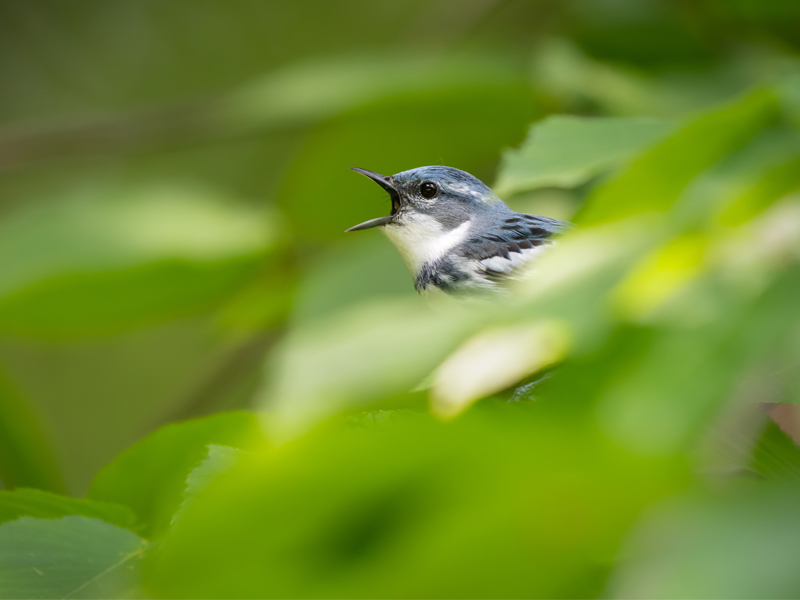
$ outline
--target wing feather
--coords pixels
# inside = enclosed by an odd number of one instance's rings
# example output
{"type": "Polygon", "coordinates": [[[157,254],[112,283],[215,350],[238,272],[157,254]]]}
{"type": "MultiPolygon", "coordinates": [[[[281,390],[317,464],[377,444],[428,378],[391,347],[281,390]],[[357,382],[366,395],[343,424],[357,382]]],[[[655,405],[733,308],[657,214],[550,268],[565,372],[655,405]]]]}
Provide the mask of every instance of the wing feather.
{"type": "Polygon", "coordinates": [[[502,279],[512,274],[540,254],[544,247],[551,244],[555,236],[569,227],[568,223],[545,217],[516,213],[512,216],[504,219],[499,227],[493,229],[495,233],[479,235],[465,241],[459,249],[459,253],[465,259],[476,262],[478,268],[488,279],[495,280],[502,279]]]}

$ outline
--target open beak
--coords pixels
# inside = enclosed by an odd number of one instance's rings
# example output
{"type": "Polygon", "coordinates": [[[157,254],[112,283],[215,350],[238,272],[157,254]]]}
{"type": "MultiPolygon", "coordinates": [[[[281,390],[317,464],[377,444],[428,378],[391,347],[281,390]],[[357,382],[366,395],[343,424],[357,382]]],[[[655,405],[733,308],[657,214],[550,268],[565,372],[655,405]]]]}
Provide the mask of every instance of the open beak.
{"type": "Polygon", "coordinates": [[[386,225],[392,222],[396,213],[400,206],[399,195],[396,189],[390,181],[390,177],[359,168],[353,168],[351,169],[362,174],[374,181],[390,194],[392,202],[392,210],[390,215],[373,219],[354,226],[345,231],[348,232],[362,230],[386,225]]]}

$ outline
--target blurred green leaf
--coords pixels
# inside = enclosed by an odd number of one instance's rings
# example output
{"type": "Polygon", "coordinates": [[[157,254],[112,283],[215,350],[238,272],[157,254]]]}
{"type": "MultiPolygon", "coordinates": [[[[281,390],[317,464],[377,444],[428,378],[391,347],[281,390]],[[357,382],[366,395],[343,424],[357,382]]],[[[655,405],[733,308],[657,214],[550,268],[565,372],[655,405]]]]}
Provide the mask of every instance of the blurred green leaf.
{"type": "Polygon", "coordinates": [[[35,489],[18,488],[12,491],[0,490],[0,523],[13,520],[24,516],[53,519],[71,515],[78,515],[99,519],[122,528],[131,529],[135,522],[135,516],[131,510],[124,506],[90,500],[67,497],[35,489]]]}
{"type": "Polygon", "coordinates": [[[747,222],[778,200],[793,192],[800,190],[800,157],[784,156],[783,163],[773,167],[768,171],[748,189],[731,202],[720,216],[720,221],[725,225],[735,225],[747,222]]]}
{"type": "MultiPolygon", "coordinates": [[[[3,485],[59,487],[58,466],[76,493],[109,458],[166,420],[254,402],[270,410],[268,448],[252,415],[170,426],[131,448],[99,475],[91,493],[125,512],[104,515],[155,539],[147,579],[153,596],[440,597],[603,597],[615,592],[644,596],[797,596],[795,446],[773,428],[766,431],[751,460],[764,479],[747,481],[687,475],[715,430],[724,428],[719,464],[747,466],[762,417],[754,403],[800,401],[800,257],[798,7],[785,0],[671,2],[667,0],[504,2],[497,0],[309,3],[197,0],[41,0],[0,3],[0,353],[8,385],[0,381],[0,475],[3,485]],[[385,193],[347,168],[357,165],[388,174],[424,164],[449,164],[491,181],[501,149],[511,147],[498,180],[522,211],[569,219],[588,195],[583,215],[510,297],[470,308],[444,302],[425,308],[398,253],[375,231],[343,235],[342,229],[390,210],[385,193]],[[565,353],[552,378],[535,388],[536,402],[500,403],[518,380],[556,356],[565,353]],[[444,423],[430,417],[438,399],[468,410],[444,423]],[[624,546],[632,531],[642,532],[644,544],[624,546]],[[269,349],[268,369],[260,380],[258,366],[269,349]],[[364,406],[388,409],[351,417],[364,406]]],[[[0,493],[0,515],[90,513],[99,503],[22,490],[0,493]]],[[[85,529],[101,521],[71,517],[41,525],[42,532],[71,523],[53,570],[103,548],[109,577],[122,558],[85,529]]],[[[58,550],[24,518],[1,525],[31,533],[25,544],[3,540],[0,555],[24,565],[34,542],[58,550]]],[[[145,595],[88,583],[73,595],[145,595]]],[[[35,593],[45,577],[30,569],[13,572],[35,580],[18,593],[35,593]]]]}
{"type": "Polygon", "coordinates": [[[567,115],[549,116],[542,121],[531,126],[525,141],[519,149],[505,151],[494,191],[501,195],[517,193],[543,187],[573,187],[583,184],[591,178],[619,166],[669,132],[675,126],[670,122],[661,120],[640,118],[585,118],[567,115]]]}
{"type": "Polygon", "coordinates": [[[141,597],[138,591],[139,569],[144,543],[133,533],[100,520],[79,516],[68,516],[60,519],[37,519],[26,517],[0,525],[0,598],[128,598],[141,597]]]}
{"type": "Polygon", "coordinates": [[[800,449],[787,434],[782,431],[774,422],[769,420],[753,452],[750,466],[753,470],[766,478],[778,481],[793,481],[800,482],[800,449]]]}
{"type": "Polygon", "coordinates": [[[413,286],[413,278],[396,249],[382,235],[349,237],[346,241],[334,247],[302,272],[291,313],[290,326],[321,320],[346,310],[355,304],[372,300],[411,299],[417,296],[413,286]]]}
{"type": "Polygon", "coordinates": [[[681,209],[684,214],[697,216],[701,222],[706,220],[710,207],[715,213],[715,221],[724,227],[736,227],[756,218],[792,190],[791,166],[796,156],[800,155],[800,138],[792,131],[783,127],[771,127],[761,132],[739,149],[732,152],[717,164],[703,173],[689,186],[681,203],[681,209]]]}
{"type": "MultiPolygon", "coordinates": [[[[441,89],[437,85],[427,92],[412,88],[407,91],[400,90],[331,119],[312,132],[287,170],[277,192],[278,203],[301,246],[315,246],[326,240],[341,240],[344,230],[367,219],[390,213],[389,196],[373,183],[351,171],[351,167],[367,168],[387,175],[428,164],[442,164],[456,166],[488,181],[496,161],[498,148],[519,144],[526,126],[536,116],[539,109],[531,90],[520,73],[503,82],[468,80],[463,84],[441,89]]],[[[377,232],[355,232],[347,236],[377,235],[377,232]]]]}
{"type": "Polygon", "coordinates": [[[500,57],[481,54],[458,56],[433,60],[426,55],[403,53],[366,56],[353,55],[304,62],[273,72],[230,96],[219,107],[227,126],[248,130],[270,126],[279,126],[312,120],[320,120],[393,96],[424,93],[431,96],[450,90],[474,87],[502,87],[518,81],[519,72],[500,57]]]}
{"type": "Polygon", "coordinates": [[[800,499],[798,487],[784,487],[749,481],[716,493],[696,493],[669,503],[654,510],[637,530],[628,549],[629,559],[614,579],[606,595],[618,598],[796,598],[800,585],[800,572],[797,568],[797,557],[800,553],[800,538],[797,534],[800,522],[796,508],[800,499]]]}
{"type": "Polygon", "coordinates": [[[553,418],[547,411],[522,409],[506,405],[475,410],[446,425],[425,415],[406,413],[371,425],[336,423],[280,447],[252,456],[243,456],[234,469],[214,480],[194,501],[148,562],[147,590],[157,597],[195,596],[214,597],[586,597],[599,593],[623,533],[644,505],[684,485],[681,464],[670,459],[644,459],[620,450],[579,420],[553,418]]]}
{"type": "Polygon", "coordinates": [[[55,456],[50,446],[48,435],[32,407],[20,393],[9,381],[4,373],[0,370],[0,480],[5,487],[31,486],[61,492],[64,486],[55,456]]]}
{"type": "Polygon", "coordinates": [[[49,205],[38,204],[18,208],[0,222],[0,255],[4,260],[0,284],[0,293],[4,294],[56,275],[102,271],[133,266],[166,259],[180,259],[203,262],[254,254],[274,242],[274,225],[263,212],[236,204],[234,200],[195,186],[166,185],[132,189],[121,182],[84,188],[76,187],[64,191],[63,200],[49,205]]]}
{"type": "Polygon", "coordinates": [[[779,114],[779,103],[774,93],[766,89],[760,89],[732,102],[693,119],[638,158],[620,175],[593,193],[577,220],[585,225],[607,222],[635,215],[666,211],[675,205],[688,185],[701,173],[740,147],[762,130],[776,121],[779,114]]]}
{"type": "MultiPolygon", "coordinates": [[[[619,115],[664,114],[671,106],[672,97],[659,94],[652,81],[643,75],[621,67],[617,64],[600,61],[586,54],[568,37],[547,36],[538,41],[533,58],[532,73],[533,81],[542,95],[556,98],[562,110],[578,114],[599,112],[606,115],[619,115]]],[[[673,95],[682,96],[688,91],[683,87],[673,90],[673,95]]]]}
{"type": "Polygon", "coordinates": [[[332,415],[339,411],[372,404],[380,399],[407,392],[417,386],[444,357],[456,347],[466,333],[475,328],[474,319],[462,310],[453,310],[449,313],[430,309],[417,298],[397,299],[362,303],[337,312],[325,319],[302,322],[292,329],[276,348],[273,358],[268,363],[268,377],[257,398],[261,406],[269,410],[275,421],[275,426],[291,431],[332,415]]]}
{"type": "MultiPolygon", "coordinates": [[[[0,355],[5,368],[31,408],[38,412],[49,437],[33,446],[38,452],[52,447],[67,484],[66,488],[54,490],[84,497],[94,476],[118,454],[167,421],[176,420],[179,413],[190,417],[197,398],[204,396],[211,405],[225,388],[227,373],[220,369],[237,354],[241,342],[219,328],[208,315],[173,321],[115,335],[82,339],[41,339],[0,337],[0,355]]],[[[43,487],[28,482],[25,487],[43,487]]]]}
{"type": "Polygon", "coordinates": [[[263,252],[274,243],[273,225],[265,213],[233,204],[208,192],[182,187],[139,190],[110,186],[98,191],[74,192],[82,197],[50,206],[21,209],[0,224],[0,267],[0,332],[21,336],[75,336],[114,332],[203,311],[242,285],[254,274],[263,252]]]}
{"type": "Polygon", "coordinates": [[[214,307],[250,281],[258,271],[263,257],[256,255],[227,261],[199,263],[175,260],[168,260],[106,272],[64,274],[0,297],[0,334],[33,338],[76,338],[97,335],[106,335],[143,327],[169,320],[194,316],[214,307]]]}
{"type": "Polygon", "coordinates": [[[165,426],[128,449],[97,475],[90,488],[89,499],[124,505],[133,510],[137,518],[137,531],[149,538],[160,535],[168,527],[173,516],[180,507],[186,487],[187,478],[194,468],[203,461],[209,444],[246,448],[258,445],[262,438],[257,416],[248,413],[234,412],[165,426]]]}

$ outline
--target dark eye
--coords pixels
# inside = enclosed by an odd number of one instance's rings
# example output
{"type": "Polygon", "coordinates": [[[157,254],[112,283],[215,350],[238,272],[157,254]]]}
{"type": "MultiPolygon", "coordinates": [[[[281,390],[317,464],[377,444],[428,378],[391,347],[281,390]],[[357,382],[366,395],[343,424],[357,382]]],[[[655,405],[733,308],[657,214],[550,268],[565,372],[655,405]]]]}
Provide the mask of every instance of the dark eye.
{"type": "Polygon", "coordinates": [[[432,198],[436,196],[438,192],[438,188],[435,183],[429,182],[423,182],[420,186],[420,192],[423,197],[428,198],[432,198]]]}

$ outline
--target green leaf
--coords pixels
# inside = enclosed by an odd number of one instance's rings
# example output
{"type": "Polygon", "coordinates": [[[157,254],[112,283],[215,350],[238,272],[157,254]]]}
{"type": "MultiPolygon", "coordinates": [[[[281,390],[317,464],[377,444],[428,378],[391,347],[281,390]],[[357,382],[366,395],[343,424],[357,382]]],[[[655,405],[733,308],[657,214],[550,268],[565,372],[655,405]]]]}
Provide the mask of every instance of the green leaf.
{"type": "Polygon", "coordinates": [[[739,150],[732,153],[693,182],[682,201],[682,205],[694,207],[702,218],[707,218],[709,206],[716,210],[715,221],[726,228],[739,226],[755,219],[797,188],[800,176],[796,167],[800,151],[800,138],[793,131],[778,127],[765,129],[739,150]]]}
{"type": "Polygon", "coordinates": [[[363,302],[339,311],[321,320],[312,319],[298,324],[281,343],[270,366],[270,374],[257,397],[262,407],[271,410],[275,424],[288,430],[302,427],[342,410],[366,406],[393,395],[403,394],[416,387],[447,354],[455,349],[472,324],[463,311],[453,310],[446,314],[431,309],[418,299],[401,297],[390,300],[363,302]]]}
{"type": "Polygon", "coordinates": [[[633,161],[623,173],[596,191],[590,198],[577,220],[584,224],[605,223],[639,214],[666,211],[675,205],[689,184],[700,174],[746,143],[763,129],[776,121],[779,114],[779,102],[771,90],[760,89],[721,107],[708,112],[690,121],[633,161]]]}
{"type": "Polygon", "coordinates": [[[164,426],[127,450],[100,472],[92,483],[89,493],[91,499],[124,505],[133,510],[137,518],[137,528],[146,538],[156,536],[169,526],[170,521],[181,505],[188,475],[204,459],[209,444],[248,448],[258,445],[262,438],[257,416],[249,413],[235,412],[164,426]]]}
{"type": "Polygon", "coordinates": [[[17,519],[24,516],[53,519],[71,515],[78,515],[100,519],[122,528],[132,528],[135,521],[135,516],[129,508],[119,505],[63,496],[35,489],[18,488],[12,491],[0,490],[0,523],[17,519]]]}
{"type": "Polygon", "coordinates": [[[208,448],[208,455],[200,464],[191,471],[186,481],[186,487],[180,509],[173,518],[173,523],[177,521],[196,496],[221,474],[228,471],[235,465],[242,454],[242,450],[225,446],[210,444],[208,448]]]}
{"type": "MultiPolygon", "coordinates": [[[[346,111],[393,96],[404,94],[423,93],[427,96],[434,96],[448,90],[474,86],[501,87],[517,80],[519,73],[497,57],[475,55],[433,60],[425,56],[405,53],[399,54],[369,55],[327,58],[297,63],[272,73],[248,85],[226,98],[220,105],[220,114],[226,126],[249,131],[255,128],[277,127],[325,119],[346,111]],[[325,95],[314,92],[325,89],[325,95]]],[[[420,97],[416,102],[425,102],[420,97]]]]}
{"type": "Polygon", "coordinates": [[[795,156],[791,158],[785,156],[783,164],[774,167],[767,172],[747,190],[732,201],[720,217],[720,221],[726,225],[735,225],[744,223],[752,219],[776,201],[800,189],[800,157],[795,156]]]}
{"type": "Polygon", "coordinates": [[[620,165],[669,132],[673,124],[667,121],[643,118],[591,118],[563,115],[556,115],[547,118],[531,126],[527,138],[519,149],[508,151],[504,153],[495,189],[500,196],[545,187],[574,187],[582,184],[594,177],[620,165]]]}
{"type": "Polygon", "coordinates": [[[64,274],[0,297],[0,335],[45,339],[64,339],[113,334],[145,327],[169,320],[194,316],[212,308],[250,281],[261,265],[261,256],[255,255],[237,259],[208,263],[171,260],[104,272],[64,274]]]}
{"type": "Polygon", "coordinates": [[[264,248],[271,240],[271,226],[265,215],[245,206],[237,206],[234,200],[205,189],[174,185],[132,188],[122,183],[110,183],[98,188],[76,188],[64,190],[59,202],[20,208],[5,217],[0,225],[0,296],[56,276],[73,273],[101,272],[145,264],[166,259],[179,259],[204,262],[252,254],[264,248]]]}
{"type": "Polygon", "coordinates": [[[145,543],[133,533],[100,520],[79,516],[68,516],[57,520],[26,517],[0,525],[0,598],[127,598],[138,597],[139,568],[145,543]]]}
{"type": "Polygon", "coordinates": [[[0,481],[7,487],[29,486],[58,491],[62,491],[64,484],[57,463],[45,431],[36,414],[23,396],[7,379],[4,373],[0,370],[0,481]]]}
{"type": "Polygon", "coordinates": [[[646,504],[682,486],[683,468],[671,458],[645,458],[623,451],[585,421],[538,410],[535,405],[518,406],[503,404],[473,410],[455,421],[444,424],[424,414],[398,413],[377,420],[330,424],[281,447],[241,456],[237,464],[200,492],[148,561],[146,589],[156,597],[472,597],[592,597],[600,591],[607,569],[626,530],[646,504]]]}
{"type": "Polygon", "coordinates": [[[96,189],[67,189],[59,200],[17,209],[0,222],[0,334],[29,337],[77,337],[113,333],[203,312],[239,288],[252,277],[263,256],[275,240],[274,226],[266,213],[202,188],[175,185],[134,188],[119,182],[96,189]]]}
{"type": "Polygon", "coordinates": [[[774,479],[778,481],[794,481],[800,484],[800,450],[790,437],[783,432],[774,422],[769,420],[754,450],[750,466],[756,472],[769,479],[774,479]]]}
{"type": "Polygon", "coordinates": [[[741,481],[736,485],[713,494],[703,493],[691,494],[654,509],[637,530],[625,554],[629,558],[623,562],[603,597],[628,598],[796,598],[800,589],[800,571],[797,567],[797,558],[800,554],[800,515],[797,510],[800,494],[797,487],[775,486],[756,481],[741,481]]]}

